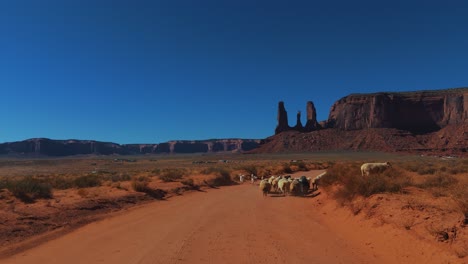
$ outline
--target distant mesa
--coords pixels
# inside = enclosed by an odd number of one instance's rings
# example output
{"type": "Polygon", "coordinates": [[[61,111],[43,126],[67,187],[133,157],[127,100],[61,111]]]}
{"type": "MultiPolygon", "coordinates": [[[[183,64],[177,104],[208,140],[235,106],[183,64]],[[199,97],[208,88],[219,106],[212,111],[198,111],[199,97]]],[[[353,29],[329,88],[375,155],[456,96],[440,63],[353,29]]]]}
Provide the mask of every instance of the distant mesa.
{"type": "Polygon", "coordinates": [[[9,142],[0,144],[0,155],[41,156],[52,156],[57,157],[77,155],[110,155],[114,154],[123,155],[154,154],[200,153],[237,152],[243,152],[251,150],[259,146],[260,140],[250,139],[220,139],[193,141],[185,140],[173,141],[157,144],[121,144],[88,140],[55,140],[44,138],[35,138],[22,141],[14,142],[9,142]]]}

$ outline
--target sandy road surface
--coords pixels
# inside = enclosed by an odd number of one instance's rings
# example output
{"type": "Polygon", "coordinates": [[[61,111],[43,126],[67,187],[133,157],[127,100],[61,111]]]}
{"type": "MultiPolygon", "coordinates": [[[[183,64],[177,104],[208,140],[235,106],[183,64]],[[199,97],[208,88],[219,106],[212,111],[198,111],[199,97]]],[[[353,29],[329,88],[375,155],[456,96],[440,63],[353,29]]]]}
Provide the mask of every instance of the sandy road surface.
{"type": "Polygon", "coordinates": [[[321,216],[310,206],[315,198],[286,197],[262,197],[258,187],[247,183],[242,185],[188,194],[165,201],[152,203],[108,219],[88,225],[69,234],[4,260],[0,263],[61,263],[183,263],[392,263],[392,259],[386,258],[376,252],[370,252],[366,246],[347,240],[333,229],[321,224],[321,216]]]}

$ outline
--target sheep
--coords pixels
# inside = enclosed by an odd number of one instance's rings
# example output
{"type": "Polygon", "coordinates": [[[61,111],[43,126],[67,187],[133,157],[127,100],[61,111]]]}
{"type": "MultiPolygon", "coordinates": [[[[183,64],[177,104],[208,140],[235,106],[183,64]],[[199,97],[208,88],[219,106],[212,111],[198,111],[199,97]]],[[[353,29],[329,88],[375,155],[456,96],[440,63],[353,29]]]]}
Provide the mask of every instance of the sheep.
{"type": "Polygon", "coordinates": [[[299,193],[300,189],[300,183],[298,179],[293,179],[290,183],[290,193],[295,194],[295,195],[299,193]]]}
{"type": "Polygon", "coordinates": [[[269,181],[265,179],[260,181],[259,187],[262,192],[264,196],[268,196],[267,195],[269,192],[271,188],[271,184],[268,182],[269,181]]]}
{"type": "Polygon", "coordinates": [[[302,196],[303,195],[307,195],[310,185],[310,178],[306,178],[306,176],[301,176],[299,180],[300,184],[300,188],[302,196]]]}
{"type": "Polygon", "coordinates": [[[284,197],[289,191],[290,185],[290,181],[288,179],[284,178],[278,181],[278,186],[279,190],[283,193],[284,197]]]}
{"type": "Polygon", "coordinates": [[[268,178],[268,182],[271,184],[272,184],[274,179],[275,179],[275,176],[270,176],[272,177],[268,178]]]}
{"type": "Polygon", "coordinates": [[[391,164],[388,162],[384,162],[386,163],[364,163],[361,167],[362,176],[368,176],[372,173],[380,173],[387,169],[389,167],[391,167],[391,164]]]}
{"type": "Polygon", "coordinates": [[[278,190],[278,183],[281,178],[282,180],[282,176],[279,176],[275,178],[274,179],[272,182],[272,186],[274,191],[277,192],[278,190]]]}
{"type": "Polygon", "coordinates": [[[318,190],[318,185],[320,180],[326,173],[326,171],[316,176],[312,181],[312,189],[313,191],[318,190]]]}
{"type": "Polygon", "coordinates": [[[256,179],[258,178],[253,174],[251,174],[251,183],[254,184],[256,179]]]}

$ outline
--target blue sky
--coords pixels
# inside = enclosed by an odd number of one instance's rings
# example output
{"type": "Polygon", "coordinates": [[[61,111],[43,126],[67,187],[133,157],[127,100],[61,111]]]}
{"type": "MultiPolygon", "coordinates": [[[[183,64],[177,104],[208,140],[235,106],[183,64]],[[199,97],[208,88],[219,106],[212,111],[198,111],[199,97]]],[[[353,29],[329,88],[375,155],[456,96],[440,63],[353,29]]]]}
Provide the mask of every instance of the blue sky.
{"type": "Polygon", "coordinates": [[[305,111],[306,102],[311,99],[316,105],[319,121],[327,119],[331,105],[338,99],[351,93],[424,90],[468,86],[468,2],[464,1],[255,1],[185,0],[157,1],[17,0],[0,2],[0,122],[0,142],[13,141],[36,137],[59,139],[90,139],[123,143],[155,143],[178,139],[239,138],[264,138],[274,133],[278,101],[284,101],[289,117],[290,125],[294,125],[296,111],[305,111]]]}

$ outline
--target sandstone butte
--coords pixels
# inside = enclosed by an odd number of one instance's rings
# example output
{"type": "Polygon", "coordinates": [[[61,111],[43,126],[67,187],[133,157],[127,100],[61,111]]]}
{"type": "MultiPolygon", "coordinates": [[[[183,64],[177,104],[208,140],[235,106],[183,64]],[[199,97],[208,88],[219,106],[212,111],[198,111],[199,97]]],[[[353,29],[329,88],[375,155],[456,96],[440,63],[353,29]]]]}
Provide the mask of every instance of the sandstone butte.
{"type": "Polygon", "coordinates": [[[255,149],[254,153],[287,152],[350,150],[429,153],[452,155],[467,155],[468,139],[468,88],[457,88],[453,89],[407,92],[383,92],[368,94],[351,94],[336,101],[331,107],[328,119],[320,122],[316,121],[316,112],[313,102],[309,101],[306,107],[307,119],[305,128],[300,122],[300,113],[298,113],[297,122],[293,128],[289,126],[284,102],[279,102],[278,106],[277,125],[274,135],[262,141],[259,148],[255,149]]]}

